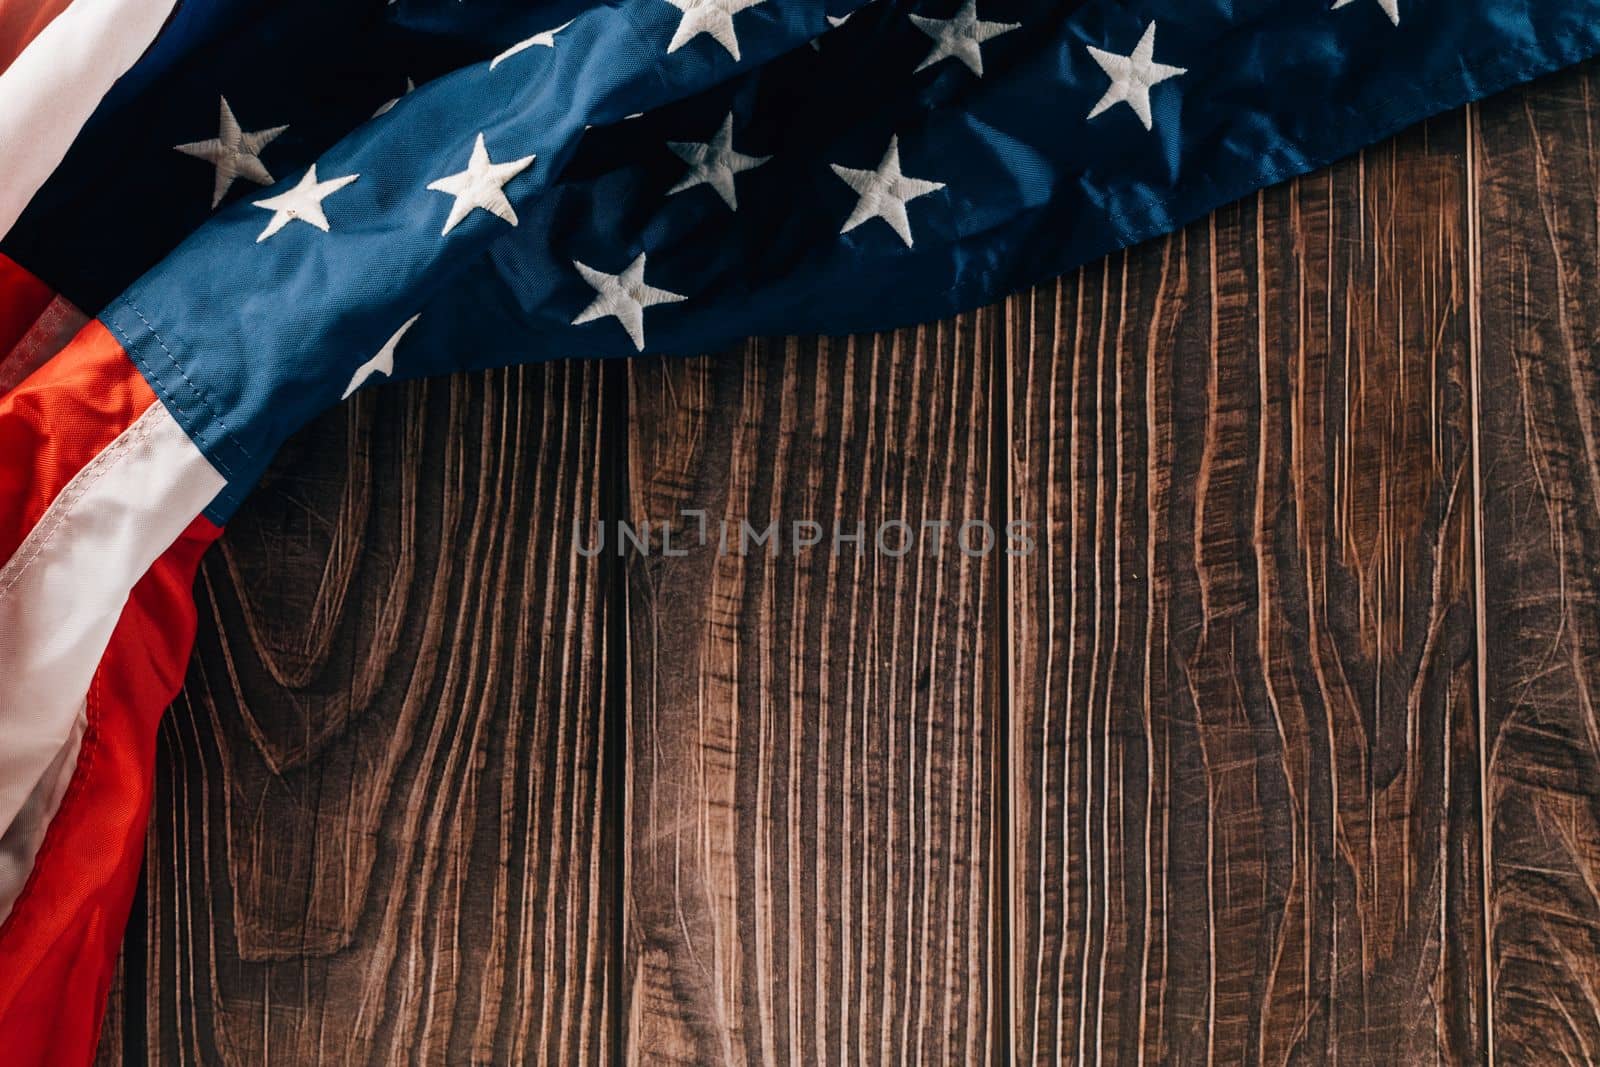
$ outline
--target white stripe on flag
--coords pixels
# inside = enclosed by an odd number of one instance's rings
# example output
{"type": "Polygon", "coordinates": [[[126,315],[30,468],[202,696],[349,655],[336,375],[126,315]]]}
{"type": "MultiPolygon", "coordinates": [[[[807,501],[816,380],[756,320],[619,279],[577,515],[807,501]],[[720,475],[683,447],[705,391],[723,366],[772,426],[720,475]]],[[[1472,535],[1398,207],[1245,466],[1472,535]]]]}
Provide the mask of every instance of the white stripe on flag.
{"type": "Polygon", "coordinates": [[[74,772],[87,722],[87,700],[79,704],[67,743],[61,748],[12,824],[0,837],[0,923],[7,918],[32,869],[50,822],[58,811],[74,772]]]}
{"type": "Polygon", "coordinates": [[[0,76],[0,160],[4,161],[4,181],[0,183],[0,238],[6,234],[42,184],[58,166],[76,136],[115,81],[135,63],[158,34],[173,9],[175,0],[77,0],[51,21],[0,76]]]}
{"type": "MultiPolygon", "coordinates": [[[[43,806],[29,803],[70,741],[81,706],[132,588],[226,484],[158,400],[66,485],[0,572],[0,824],[0,837],[22,841],[43,837],[17,822],[24,809],[37,813],[43,806]]],[[[0,900],[8,910],[22,884],[0,884],[0,900]]]]}

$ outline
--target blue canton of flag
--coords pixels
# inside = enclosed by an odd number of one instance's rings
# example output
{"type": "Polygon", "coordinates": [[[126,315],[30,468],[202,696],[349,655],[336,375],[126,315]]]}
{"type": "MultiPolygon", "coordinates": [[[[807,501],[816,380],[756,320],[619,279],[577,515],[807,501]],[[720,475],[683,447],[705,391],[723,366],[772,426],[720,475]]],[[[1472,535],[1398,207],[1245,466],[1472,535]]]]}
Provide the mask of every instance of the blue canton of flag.
{"type": "Polygon", "coordinates": [[[223,3],[181,14],[163,46],[107,101],[62,169],[7,241],[4,251],[101,316],[229,486],[207,514],[225,520],[286,436],[322,409],[374,382],[557,357],[716,349],[750,334],[862,332],[950,314],[1179,225],[1256,188],[1325,163],[1436,111],[1595,52],[1600,0],[1214,0],[1047,3],[1036,0],[834,0],[624,0],[616,5],[399,3],[360,5],[223,3]],[[118,236],[117,247],[90,265],[61,236],[72,226],[118,236]]]}

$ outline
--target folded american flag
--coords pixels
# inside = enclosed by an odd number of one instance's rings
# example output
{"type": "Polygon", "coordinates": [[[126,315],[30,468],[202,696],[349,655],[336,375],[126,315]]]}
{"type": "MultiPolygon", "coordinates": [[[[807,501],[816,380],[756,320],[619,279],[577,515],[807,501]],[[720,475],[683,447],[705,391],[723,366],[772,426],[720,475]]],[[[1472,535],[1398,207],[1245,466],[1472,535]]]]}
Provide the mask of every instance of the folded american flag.
{"type": "Polygon", "coordinates": [[[863,332],[951,314],[1179,225],[1252,190],[1330,161],[1431,114],[1594,54],[1600,41],[1600,0],[638,0],[511,4],[496,0],[370,0],[334,5],[293,0],[0,0],[0,366],[0,1045],[7,1063],[88,1062],[135,880],[150,795],[156,719],[180,685],[196,622],[190,589],[199,558],[285,439],[318,412],[377,382],[558,357],[711,350],[751,334],[863,332]]]}

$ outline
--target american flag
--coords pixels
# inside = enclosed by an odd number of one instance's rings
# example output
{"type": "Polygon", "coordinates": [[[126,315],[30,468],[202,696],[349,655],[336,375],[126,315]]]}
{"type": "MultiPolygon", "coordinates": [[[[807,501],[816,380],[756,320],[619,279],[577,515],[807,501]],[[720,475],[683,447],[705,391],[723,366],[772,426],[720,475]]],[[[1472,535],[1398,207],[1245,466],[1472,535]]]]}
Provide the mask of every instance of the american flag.
{"type": "Polygon", "coordinates": [[[88,1062],[139,867],[158,717],[180,685],[196,622],[190,590],[197,562],[283,442],[318,412],[387,381],[552,358],[714,350],[749,335],[872,331],[949,315],[1173,228],[1260,187],[1320,166],[1432,114],[1600,52],[1600,0],[613,0],[606,4],[441,0],[0,0],[0,619],[0,1053],[8,1064],[88,1062]]]}

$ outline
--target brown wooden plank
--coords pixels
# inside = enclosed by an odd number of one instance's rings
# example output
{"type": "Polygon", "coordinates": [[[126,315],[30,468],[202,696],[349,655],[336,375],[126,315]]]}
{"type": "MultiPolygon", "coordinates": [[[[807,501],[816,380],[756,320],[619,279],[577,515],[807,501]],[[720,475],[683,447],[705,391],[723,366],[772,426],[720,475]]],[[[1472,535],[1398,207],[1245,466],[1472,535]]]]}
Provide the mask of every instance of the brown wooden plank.
{"type": "MultiPolygon", "coordinates": [[[[103,1017],[99,1042],[94,1062],[95,1067],[119,1067],[132,1059],[126,1055],[125,1033],[127,1020],[126,1015],[129,1010],[142,1011],[142,1001],[137,998],[130,1004],[127,996],[126,973],[126,951],[117,960],[105,1013],[103,1017]]],[[[140,929],[136,921],[130,921],[130,928],[138,935],[140,929]]]]}
{"type": "Polygon", "coordinates": [[[995,560],[962,554],[950,529],[944,553],[832,550],[832,527],[864,525],[870,542],[883,522],[992,520],[991,401],[997,320],[987,313],[915,331],[845,341],[756,343],[730,358],[638,362],[631,367],[631,509],[635,522],[678,520],[686,508],[706,511],[712,535],[680,557],[629,550],[630,683],[627,954],[629,1060],[644,1063],[967,1063],[988,1059],[1001,1032],[1004,1006],[993,980],[1004,954],[994,913],[1005,897],[995,813],[995,560]],[[776,518],[786,534],[782,554],[737,550],[740,521],[762,531],[776,518]],[[794,554],[791,523],[812,519],[829,527],[825,544],[794,554]],[[730,523],[730,551],[719,550],[721,521],[730,523]]]}
{"type": "Polygon", "coordinates": [[[1324,172],[1259,195],[1179,234],[1094,266],[1009,303],[1013,507],[1037,528],[1041,551],[1016,562],[1013,611],[1015,1049],[1022,1062],[1217,1063],[1479,1063],[1484,1052],[1469,421],[1465,129],[1457,114],[1324,172]]]}
{"type": "Polygon", "coordinates": [[[1481,327],[1477,348],[1487,703],[1486,737],[1494,1035],[1499,1063],[1596,1062],[1600,1057],[1600,745],[1595,704],[1600,688],[1600,351],[1600,244],[1595,211],[1600,198],[1600,68],[1591,65],[1486,103],[1475,113],[1476,289],[1481,327]]]}
{"type": "Polygon", "coordinates": [[[608,763],[604,561],[580,559],[571,549],[573,521],[594,519],[602,496],[601,367],[567,363],[381,391],[329,416],[298,437],[206,563],[197,590],[201,635],[187,686],[163,729],[163,758],[150,843],[148,1005],[150,1060],[163,1063],[594,1063],[605,1059],[615,1022],[617,873],[604,795],[613,775],[608,763]]]}

